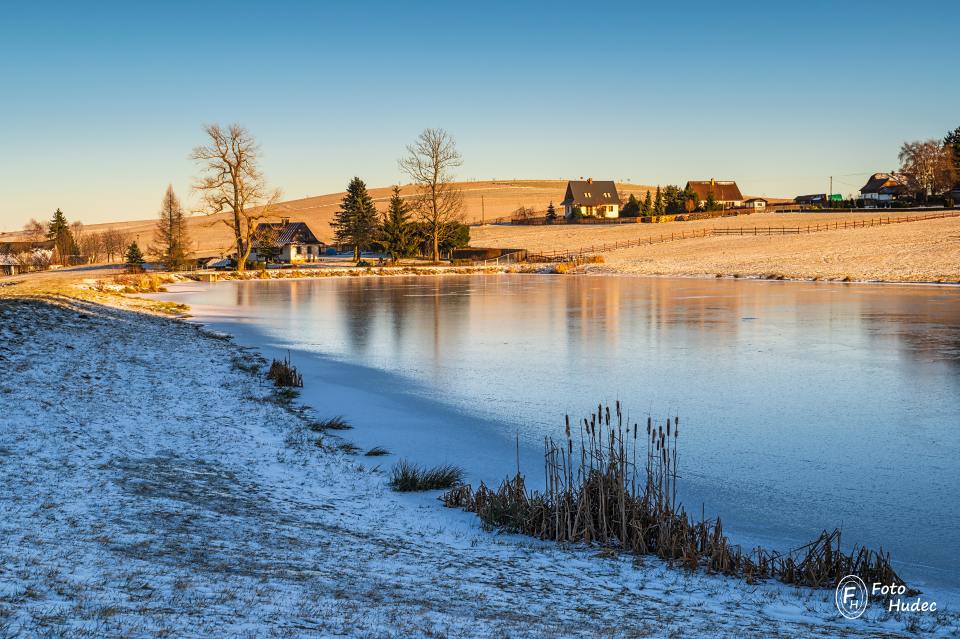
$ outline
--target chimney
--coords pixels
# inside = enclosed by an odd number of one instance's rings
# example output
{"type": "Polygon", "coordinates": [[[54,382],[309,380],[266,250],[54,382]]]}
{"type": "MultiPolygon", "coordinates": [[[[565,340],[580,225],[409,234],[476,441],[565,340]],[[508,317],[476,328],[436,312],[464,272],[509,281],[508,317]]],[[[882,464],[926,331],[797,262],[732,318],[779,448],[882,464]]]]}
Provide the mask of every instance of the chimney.
{"type": "Polygon", "coordinates": [[[587,183],[590,184],[592,184],[592,177],[588,177],[587,179],[587,183]]]}
{"type": "Polygon", "coordinates": [[[289,224],[290,218],[288,217],[282,217],[281,220],[281,224],[284,228],[285,227],[289,224]]]}

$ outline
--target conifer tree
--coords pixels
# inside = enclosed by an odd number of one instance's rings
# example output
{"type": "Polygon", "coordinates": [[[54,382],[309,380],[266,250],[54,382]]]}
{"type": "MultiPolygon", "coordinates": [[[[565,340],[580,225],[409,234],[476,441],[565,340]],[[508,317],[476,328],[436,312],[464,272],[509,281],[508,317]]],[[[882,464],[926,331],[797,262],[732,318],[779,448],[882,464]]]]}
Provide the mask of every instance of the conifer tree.
{"type": "Polygon", "coordinates": [[[359,263],[361,251],[370,247],[378,228],[378,217],[376,208],[364,182],[358,177],[354,177],[348,185],[346,194],[341,202],[341,206],[331,223],[337,242],[343,244],[352,244],[354,248],[354,259],[359,263]]]}
{"type": "Polygon", "coordinates": [[[637,217],[641,212],[641,207],[640,203],[634,194],[631,193],[627,202],[622,209],[621,215],[625,217],[637,217]]]}
{"type": "Polygon", "coordinates": [[[654,203],[654,214],[658,216],[663,215],[665,211],[665,204],[661,190],[660,186],[658,185],[655,196],[654,203]]]}
{"type": "Polygon", "coordinates": [[[48,225],[47,239],[54,241],[54,260],[63,265],[67,265],[69,256],[75,254],[75,249],[73,236],[66,218],[63,212],[58,208],[55,212],[51,221],[48,225]]]}
{"type": "Polygon", "coordinates": [[[132,270],[140,270],[144,262],[144,257],[141,250],[136,242],[134,240],[129,246],[126,252],[126,265],[132,270]]]}
{"type": "Polygon", "coordinates": [[[189,240],[186,227],[186,219],[180,202],[171,185],[168,185],[168,189],[163,197],[154,236],[154,242],[158,245],[152,250],[159,255],[166,268],[173,269],[183,266],[187,260],[189,240]]]}
{"type": "Polygon", "coordinates": [[[410,219],[410,207],[400,195],[400,187],[394,186],[388,209],[384,217],[383,223],[377,235],[376,243],[390,256],[392,262],[396,263],[400,259],[412,256],[420,242],[414,225],[410,219]]]}
{"type": "Polygon", "coordinates": [[[713,190],[711,189],[708,193],[705,202],[705,209],[708,211],[717,211],[720,207],[718,203],[713,190]]]}
{"type": "Polygon", "coordinates": [[[651,215],[653,208],[651,193],[648,189],[647,191],[642,205],[642,213],[645,215],[651,215]]]}
{"type": "Polygon", "coordinates": [[[548,224],[553,224],[557,219],[557,213],[553,202],[551,201],[548,205],[546,210],[545,221],[548,224]]]}

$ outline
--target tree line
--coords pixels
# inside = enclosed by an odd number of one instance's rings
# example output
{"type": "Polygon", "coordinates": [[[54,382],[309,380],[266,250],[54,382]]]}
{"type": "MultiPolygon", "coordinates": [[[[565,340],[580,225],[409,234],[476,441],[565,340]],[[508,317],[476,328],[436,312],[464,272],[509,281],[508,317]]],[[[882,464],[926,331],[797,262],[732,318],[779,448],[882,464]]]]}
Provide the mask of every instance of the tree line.
{"type": "MultiPolygon", "coordinates": [[[[32,218],[23,226],[23,234],[31,249],[33,266],[56,264],[65,266],[84,263],[108,263],[125,260],[129,263],[132,255],[136,264],[142,264],[145,258],[144,253],[130,235],[115,227],[109,227],[100,231],[89,231],[81,221],[69,223],[64,212],[58,208],[46,224],[32,218]],[[49,256],[42,265],[38,260],[43,250],[50,250],[49,256]]],[[[169,186],[162,200],[158,219],[154,231],[153,242],[147,250],[168,268],[173,269],[183,267],[188,263],[189,241],[185,213],[171,185],[169,186]]]]}
{"type": "Polygon", "coordinates": [[[954,204],[948,192],[952,189],[960,188],[960,127],[948,132],[942,139],[933,139],[905,142],[901,146],[898,156],[901,165],[899,171],[894,174],[917,200],[925,202],[942,195],[949,205],[954,204]]]}
{"type": "Polygon", "coordinates": [[[429,255],[435,263],[439,261],[441,254],[469,244],[469,229],[462,221],[462,192],[453,182],[452,169],[461,165],[462,160],[452,136],[442,129],[426,129],[407,150],[407,155],[398,162],[400,168],[411,180],[414,192],[410,201],[404,200],[399,187],[395,186],[387,210],[381,218],[363,180],[356,176],[350,182],[340,207],[331,223],[337,243],[353,246],[355,261],[359,262],[362,250],[377,248],[387,254],[393,262],[419,254],[429,255]]]}

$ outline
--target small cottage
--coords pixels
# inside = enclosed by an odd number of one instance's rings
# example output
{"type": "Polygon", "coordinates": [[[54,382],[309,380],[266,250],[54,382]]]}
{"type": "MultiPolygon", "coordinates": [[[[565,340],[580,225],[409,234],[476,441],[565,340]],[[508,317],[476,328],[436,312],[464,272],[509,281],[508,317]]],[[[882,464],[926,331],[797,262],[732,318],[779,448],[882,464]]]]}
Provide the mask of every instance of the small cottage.
{"type": "Polygon", "coordinates": [[[696,193],[698,201],[698,207],[705,207],[710,194],[713,193],[713,197],[717,204],[722,208],[738,208],[742,206],[744,198],[738,186],[735,181],[722,181],[712,179],[704,181],[688,181],[686,185],[686,189],[691,189],[696,193]]]}
{"type": "Polygon", "coordinates": [[[764,198],[759,197],[756,197],[745,200],[745,205],[748,209],[752,209],[758,212],[766,211],[765,210],[768,204],[768,200],[764,198]]]}
{"type": "Polygon", "coordinates": [[[865,185],[860,189],[861,199],[866,202],[881,203],[890,202],[895,199],[906,193],[906,188],[896,177],[889,173],[875,173],[869,179],[865,185]]]}
{"type": "Polygon", "coordinates": [[[254,235],[254,246],[249,260],[270,262],[293,263],[312,262],[317,261],[324,252],[325,244],[319,241],[305,222],[292,222],[287,218],[283,218],[277,223],[259,223],[254,235]]]}
{"type": "Polygon", "coordinates": [[[564,208],[564,214],[567,219],[572,219],[578,208],[584,217],[609,218],[619,218],[620,200],[614,181],[594,181],[591,177],[584,181],[569,181],[567,185],[564,199],[561,203],[564,208]]]}

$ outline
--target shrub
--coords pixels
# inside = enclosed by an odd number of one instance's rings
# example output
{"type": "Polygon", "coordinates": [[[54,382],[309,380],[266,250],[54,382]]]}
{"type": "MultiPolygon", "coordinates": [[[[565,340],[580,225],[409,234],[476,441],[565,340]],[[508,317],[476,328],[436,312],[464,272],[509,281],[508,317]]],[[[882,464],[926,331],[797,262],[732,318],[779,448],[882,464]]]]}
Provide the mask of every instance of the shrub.
{"type": "Polygon", "coordinates": [[[365,453],[365,456],[372,456],[370,457],[379,456],[385,456],[390,454],[389,451],[381,447],[377,446],[377,447],[372,448],[365,453]]]}
{"type": "Polygon", "coordinates": [[[442,465],[427,469],[422,468],[406,460],[402,460],[393,467],[389,483],[390,487],[399,492],[412,492],[442,489],[448,489],[462,483],[465,472],[459,467],[451,465],[442,465]]]}

